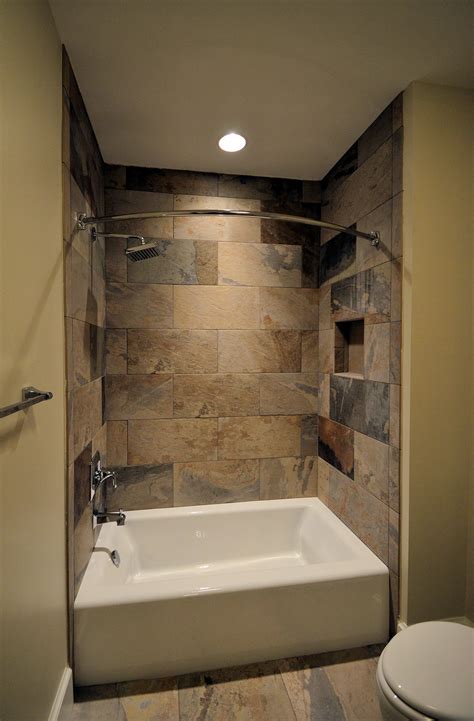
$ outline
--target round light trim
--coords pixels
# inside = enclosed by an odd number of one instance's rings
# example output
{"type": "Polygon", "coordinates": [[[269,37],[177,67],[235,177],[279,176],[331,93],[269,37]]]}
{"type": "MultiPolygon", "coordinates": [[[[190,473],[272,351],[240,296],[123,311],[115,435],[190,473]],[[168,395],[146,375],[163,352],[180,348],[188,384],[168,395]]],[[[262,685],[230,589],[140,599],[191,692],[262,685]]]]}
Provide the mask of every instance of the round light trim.
{"type": "Polygon", "coordinates": [[[228,152],[236,152],[241,150],[245,147],[246,143],[246,139],[242,136],[236,133],[230,133],[225,135],[219,140],[218,144],[221,150],[228,152]]]}

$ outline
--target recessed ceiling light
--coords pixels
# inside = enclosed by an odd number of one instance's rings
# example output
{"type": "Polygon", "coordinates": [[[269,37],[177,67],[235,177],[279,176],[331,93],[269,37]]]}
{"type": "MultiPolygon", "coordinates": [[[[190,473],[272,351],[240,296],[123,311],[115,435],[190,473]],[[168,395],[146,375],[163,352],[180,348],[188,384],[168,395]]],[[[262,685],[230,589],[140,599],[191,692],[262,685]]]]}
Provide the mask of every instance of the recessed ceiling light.
{"type": "Polygon", "coordinates": [[[218,144],[221,149],[227,152],[236,152],[241,150],[245,147],[246,143],[246,139],[242,136],[238,134],[234,133],[230,133],[225,135],[220,139],[218,144]]]}

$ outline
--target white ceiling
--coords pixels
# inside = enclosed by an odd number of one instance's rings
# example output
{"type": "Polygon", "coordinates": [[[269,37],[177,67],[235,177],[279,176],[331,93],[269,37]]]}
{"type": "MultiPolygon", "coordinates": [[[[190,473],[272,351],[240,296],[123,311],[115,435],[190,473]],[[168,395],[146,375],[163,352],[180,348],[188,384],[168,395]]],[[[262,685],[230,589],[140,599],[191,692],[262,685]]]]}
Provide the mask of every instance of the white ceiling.
{"type": "Polygon", "coordinates": [[[70,57],[105,160],[110,163],[319,180],[391,100],[413,80],[468,87],[474,85],[471,43],[473,2],[453,0],[50,0],[57,26],[70,57]],[[241,153],[227,154],[217,148],[218,137],[232,130],[242,133],[249,142],[241,153]]]}

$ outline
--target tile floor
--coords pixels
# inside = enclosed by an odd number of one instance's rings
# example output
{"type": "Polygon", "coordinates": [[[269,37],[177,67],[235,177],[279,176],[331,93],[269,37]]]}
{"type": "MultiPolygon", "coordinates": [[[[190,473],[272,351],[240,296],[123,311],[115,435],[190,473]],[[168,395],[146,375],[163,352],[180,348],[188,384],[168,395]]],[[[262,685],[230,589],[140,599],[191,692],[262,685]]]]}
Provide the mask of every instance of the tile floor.
{"type": "Polygon", "coordinates": [[[148,681],[138,681],[77,689],[72,721],[382,721],[377,701],[375,673],[381,646],[370,646],[357,649],[281,660],[228,669],[148,681]]]}

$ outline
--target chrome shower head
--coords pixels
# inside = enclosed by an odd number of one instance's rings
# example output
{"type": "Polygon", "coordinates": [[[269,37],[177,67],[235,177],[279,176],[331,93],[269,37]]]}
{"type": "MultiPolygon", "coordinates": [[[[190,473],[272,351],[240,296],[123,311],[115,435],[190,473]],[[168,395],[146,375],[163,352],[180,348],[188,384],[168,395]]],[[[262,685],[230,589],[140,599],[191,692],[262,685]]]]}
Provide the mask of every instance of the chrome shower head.
{"type": "Polygon", "coordinates": [[[125,252],[127,257],[134,262],[148,259],[160,255],[158,248],[158,241],[151,239],[146,240],[143,236],[129,236],[129,240],[136,240],[140,241],[138,245],[133,245],[128,247],[125,252]]]}

